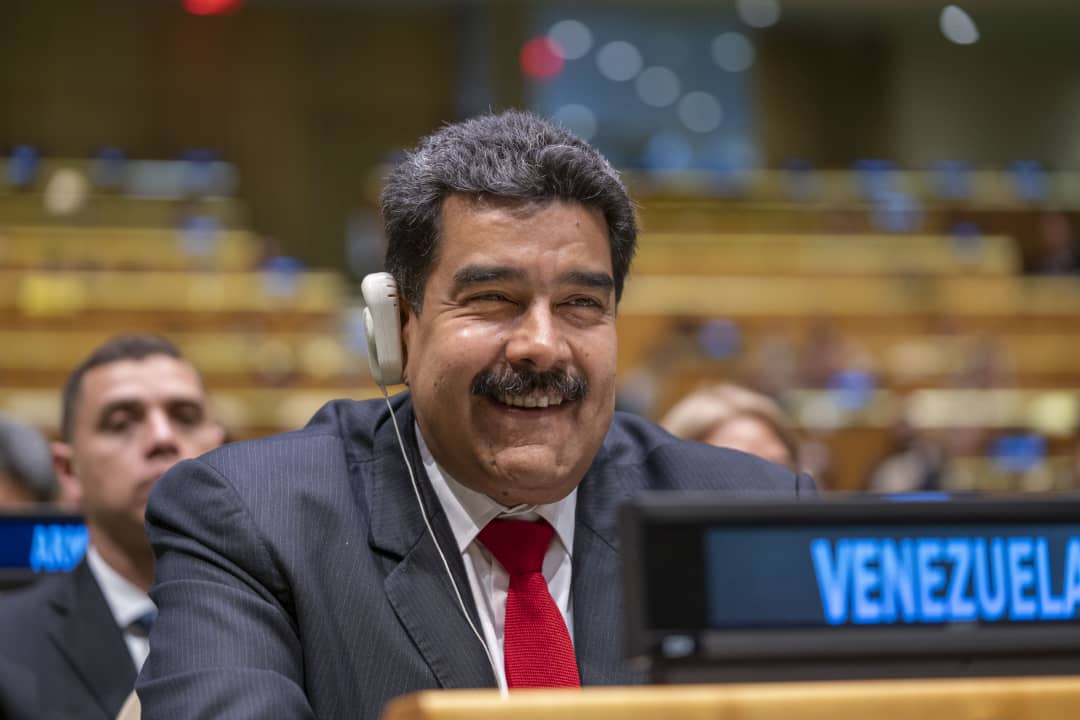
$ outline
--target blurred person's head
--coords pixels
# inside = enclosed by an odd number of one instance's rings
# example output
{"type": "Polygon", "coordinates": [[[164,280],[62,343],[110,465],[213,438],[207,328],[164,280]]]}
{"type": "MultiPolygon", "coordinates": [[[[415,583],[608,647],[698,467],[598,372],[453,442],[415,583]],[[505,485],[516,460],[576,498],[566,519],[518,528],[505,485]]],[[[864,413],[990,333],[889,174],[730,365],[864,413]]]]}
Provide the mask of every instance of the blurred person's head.
{"type": "Polygon", "coordinates": [[[458,481],[505,504],[554,502],[567,495],[583,477],[610,426],[615,404],[616,308],[636,244],[636,224],[631,200],[616,172],[599,152],[567,131],[530,113],[506,112],[448,125],[427,138],[388,176],[381,200],[388,243],[386,267],[397,281],[402,299],[405,382],[410,386],[419,428],[435,459],[458,481]]]}
{"type": "Polygon", "coordinates": [[[683,398],[665,416],[659,423],[674,435],[686,439],[747,452],[794,469],[798,469],[799,457],[797,436],[780,407],[768,397],[736,385],[720,384],[699,389],[683,398]]]}
{"type": "Polygon", "coordinates": [[[962,346],[962,352],[959,366],[953,381],[956,386],[967,388],[982,388],[1009,387],[1012,381],[1010,364],[1007,350],[1002,344],[999,338],[987,335],[974,337],[962,346]]]}
{"type": "Polygon", "coordinates": [[[1040,217],[1040,236],[1034,270],[1038,273],[1047,274],[1068,274],[1077,272],[1078,258],[1071,223],[1067,214],[1060,211],[1046,211],[1040,217]]]}
{"type": "Polygon", "coordinates": [[[198,372],[167,339],[151,335],[130,335],[113,338],[99,347],[72,372],[62,391],[61,439],[52,446],[56,472],[68,495],[85,516],[93,544],[114,569],[131,579],[149,585],[152,560],[143,525],[147,499],[154,482],[177,461],[199,455],[222,443],[224,429],[209,418],[204,387],[198,372]]]}
{"type": "Polygon", "coordinates": [[[1065,469],[1067,479],[1065,483],[1066,487],[1071,490],[1076,490],[1080,489],[1080,431],[1073,438],[1072,442],[1071,453],[1065,469]]]}
{"type": "Polygon", "coordinates": [[[9,418],[0,417],[0,508],[52,501],[56,498],[57,484],[48,442],[36,429],[9,418]]]}

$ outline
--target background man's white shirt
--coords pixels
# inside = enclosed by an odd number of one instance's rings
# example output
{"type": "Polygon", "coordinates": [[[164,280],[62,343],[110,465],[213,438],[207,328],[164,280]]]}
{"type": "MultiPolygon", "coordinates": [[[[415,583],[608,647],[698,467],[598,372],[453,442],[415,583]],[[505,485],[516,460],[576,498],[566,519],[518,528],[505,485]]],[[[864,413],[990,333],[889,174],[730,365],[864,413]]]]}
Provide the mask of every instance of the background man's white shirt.
{"type": "Polygon", "coordinates": [[[132,623],[148,612],[156,609],[154,604],[146,593],[116,572],[101,556],[91,544],[87,551],[87,562],[101,590],[115,620],[123,635],[137,672],[140,670],[149,652],[149,641],[143,634],[132,630],[132,623]]]}

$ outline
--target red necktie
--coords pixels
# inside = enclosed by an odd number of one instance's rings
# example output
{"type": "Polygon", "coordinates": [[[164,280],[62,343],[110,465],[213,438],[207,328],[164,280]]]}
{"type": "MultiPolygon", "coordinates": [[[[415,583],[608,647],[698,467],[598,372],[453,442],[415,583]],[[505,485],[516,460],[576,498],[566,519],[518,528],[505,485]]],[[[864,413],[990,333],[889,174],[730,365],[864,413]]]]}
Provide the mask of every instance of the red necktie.
{"type": "Polygon", "coordinates": [[[478,534],[478,539],[488,548],[510,576],[504,627],[504,655],[506,679],[509,688],[581,687],[573,646],[563,617],[552,598],[542,571],[543,560],[555,531],[546,521],[533,522],[495,519],[478,534]]]}

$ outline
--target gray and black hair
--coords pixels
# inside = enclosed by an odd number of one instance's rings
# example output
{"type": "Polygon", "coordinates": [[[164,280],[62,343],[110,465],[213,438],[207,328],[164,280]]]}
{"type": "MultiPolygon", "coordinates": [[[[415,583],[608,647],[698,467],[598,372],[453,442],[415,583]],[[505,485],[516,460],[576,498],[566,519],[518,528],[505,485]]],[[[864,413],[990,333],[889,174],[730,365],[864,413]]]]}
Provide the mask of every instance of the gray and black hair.
{"type": "Polygon", "coordinates": [[[619,300],[636,246],[637,226],[630,196],[616,171],[596,149],[561,127],[530,112],[508,111],[498,114],[489,114],[446,126],[427,137],[387,176],[381,198],[383,218],[388,242],[386,269],[396,279],[401,295],[419,314],[427,279],[437,259],[441,211],[444,200],[452,194],[535,203],[566,199],[602,211],[608,230],[616,301],[619,300]]]}
{"type": "Polygon", "coordinates": [[[76,406],[84,376],[90,370],[97,367],[125,360],[142,360],[153,355],[163,355],[180,360],[184,359],[181,353],[169,340],[155,334],[129,334],[111,338],[96,349],[75,369],[67,379],[62,390],[62,402],[60,432],[61,439],[65,442],[71,442],[76,406]]]}

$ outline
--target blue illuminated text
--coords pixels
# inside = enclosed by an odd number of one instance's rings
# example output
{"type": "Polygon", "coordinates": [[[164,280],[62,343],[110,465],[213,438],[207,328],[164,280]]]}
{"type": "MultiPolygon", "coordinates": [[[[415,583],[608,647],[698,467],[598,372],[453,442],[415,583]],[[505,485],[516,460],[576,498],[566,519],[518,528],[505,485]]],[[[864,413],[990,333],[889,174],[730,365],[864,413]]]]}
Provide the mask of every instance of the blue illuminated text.
{"type": "Polygon", "coordinates": [[[34,526],[30,550],[29,565],[34,572],[47,571],[51,572],[71,570],[80,562],[85,553],[89,538],[87,529],[84,525],[66,524],[38,524],[34,526]]]}
{"type": "Polygon", "coordinates": [[[861,624],[1032,621],[1064,620],[1073,618],[1080,603],[1080,538],[1069,538],[1063,554],[1053,560],[1047,537],[922,537],[918,538],[847,538],[834,540],[819,538],[810,541],[810,551],[826,622],[832,625],[861,624]]]}

